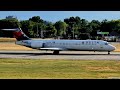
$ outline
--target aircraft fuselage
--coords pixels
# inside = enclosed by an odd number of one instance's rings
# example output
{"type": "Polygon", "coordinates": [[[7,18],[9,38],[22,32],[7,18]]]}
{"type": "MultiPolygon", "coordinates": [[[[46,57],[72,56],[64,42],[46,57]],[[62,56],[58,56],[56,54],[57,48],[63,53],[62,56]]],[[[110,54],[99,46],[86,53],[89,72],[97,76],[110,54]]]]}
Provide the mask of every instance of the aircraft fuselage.
{"type": "Polygon", "coordinates": [[[18,41],[15,43],[21,45],[36,49],[47,50],[47,49],[50,50],[54,50],[52,51],[57,50],[61,51],[64,50],[68,50],[83,51],[111,51],[115,50],[115,47],[107,42],[106,41],[98,40],[21,40],[23,41],[18,41]]]}

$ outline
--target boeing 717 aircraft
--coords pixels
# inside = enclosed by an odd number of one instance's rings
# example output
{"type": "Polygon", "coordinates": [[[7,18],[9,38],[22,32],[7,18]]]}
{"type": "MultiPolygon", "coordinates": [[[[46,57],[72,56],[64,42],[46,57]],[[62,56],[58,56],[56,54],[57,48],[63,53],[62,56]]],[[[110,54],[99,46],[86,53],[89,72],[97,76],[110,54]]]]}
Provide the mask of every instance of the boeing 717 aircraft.
{"type": "Polygon", "coordinates": [[[2,30],[9,31],[13,32],[13,34],[17,41],[16,40],[16,44],[24,46],[35,49],[42,50],[49,50],[53,51],[53,54],[59,54],[59,51],[69,51],[71,50],[74,51],[72,50],[77,51],[104,51],[108,52],[109,55],[110,53],[110,52],[115,50],[116,48],[116,47],[112,45],[105,41],[101,40],[35,40],[31,39],[27,36],[25,35],[21,29],[22,28],[18,28],[16,29],[0,29],[2,30]]]}

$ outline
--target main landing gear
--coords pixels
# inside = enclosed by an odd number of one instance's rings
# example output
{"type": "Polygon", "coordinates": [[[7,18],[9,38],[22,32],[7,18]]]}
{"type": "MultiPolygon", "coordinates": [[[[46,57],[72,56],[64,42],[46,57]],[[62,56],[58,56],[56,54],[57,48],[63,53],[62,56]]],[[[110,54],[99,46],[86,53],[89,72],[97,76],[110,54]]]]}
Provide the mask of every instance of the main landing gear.
{"type": "Polygon", "coordinates": [[[53,51],[54,56],[55,55],[58,55],[60,53],[58,52],[60,51],[57,50],[53,51]]]}
{"type": "Polygon", "coordinates": [[[110,53],[110,51],[108,51],[108,56],[110,53]]]}

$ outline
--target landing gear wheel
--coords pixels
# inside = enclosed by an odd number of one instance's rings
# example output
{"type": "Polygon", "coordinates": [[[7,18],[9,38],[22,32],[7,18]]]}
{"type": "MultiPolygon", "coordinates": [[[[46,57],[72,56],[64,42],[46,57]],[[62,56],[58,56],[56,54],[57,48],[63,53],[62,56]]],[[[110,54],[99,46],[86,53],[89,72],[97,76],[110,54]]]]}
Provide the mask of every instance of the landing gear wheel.
{"type": "Polygon", "coordinates": [[[110,51],[108,51],[108,56],[110,53],[110,51]]]}
{"type": "Polygon", "coordinates": [[[59,53],[59,51],[57,50],[53,52],[54,55],[58,55],[59,53]]]}

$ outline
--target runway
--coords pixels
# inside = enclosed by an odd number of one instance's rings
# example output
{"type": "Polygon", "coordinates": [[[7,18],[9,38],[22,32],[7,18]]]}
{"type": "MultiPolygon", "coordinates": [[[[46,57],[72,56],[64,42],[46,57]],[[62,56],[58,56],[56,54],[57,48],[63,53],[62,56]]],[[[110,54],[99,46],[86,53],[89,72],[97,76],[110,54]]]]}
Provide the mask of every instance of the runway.
{"type": "Polygon", "coordinates": [[[96,52],[90,51],[92,52],[86,51],[60,51],[60,54],[59,55],[55,55],[51,54],[54,52],[50,51],[45,52],[47,51],[37,51],[39,50],[33,51],[6,51],[2,50],[1,52],[0,50],[0,58],[21,58],[25,59],[23,58],[28,59],[53,59],[60,60],[58,59],[73,60],[120,60],[120,52],[111,52],[110,56],[109,54],[108,56],[107,52],[96,52]]]}

